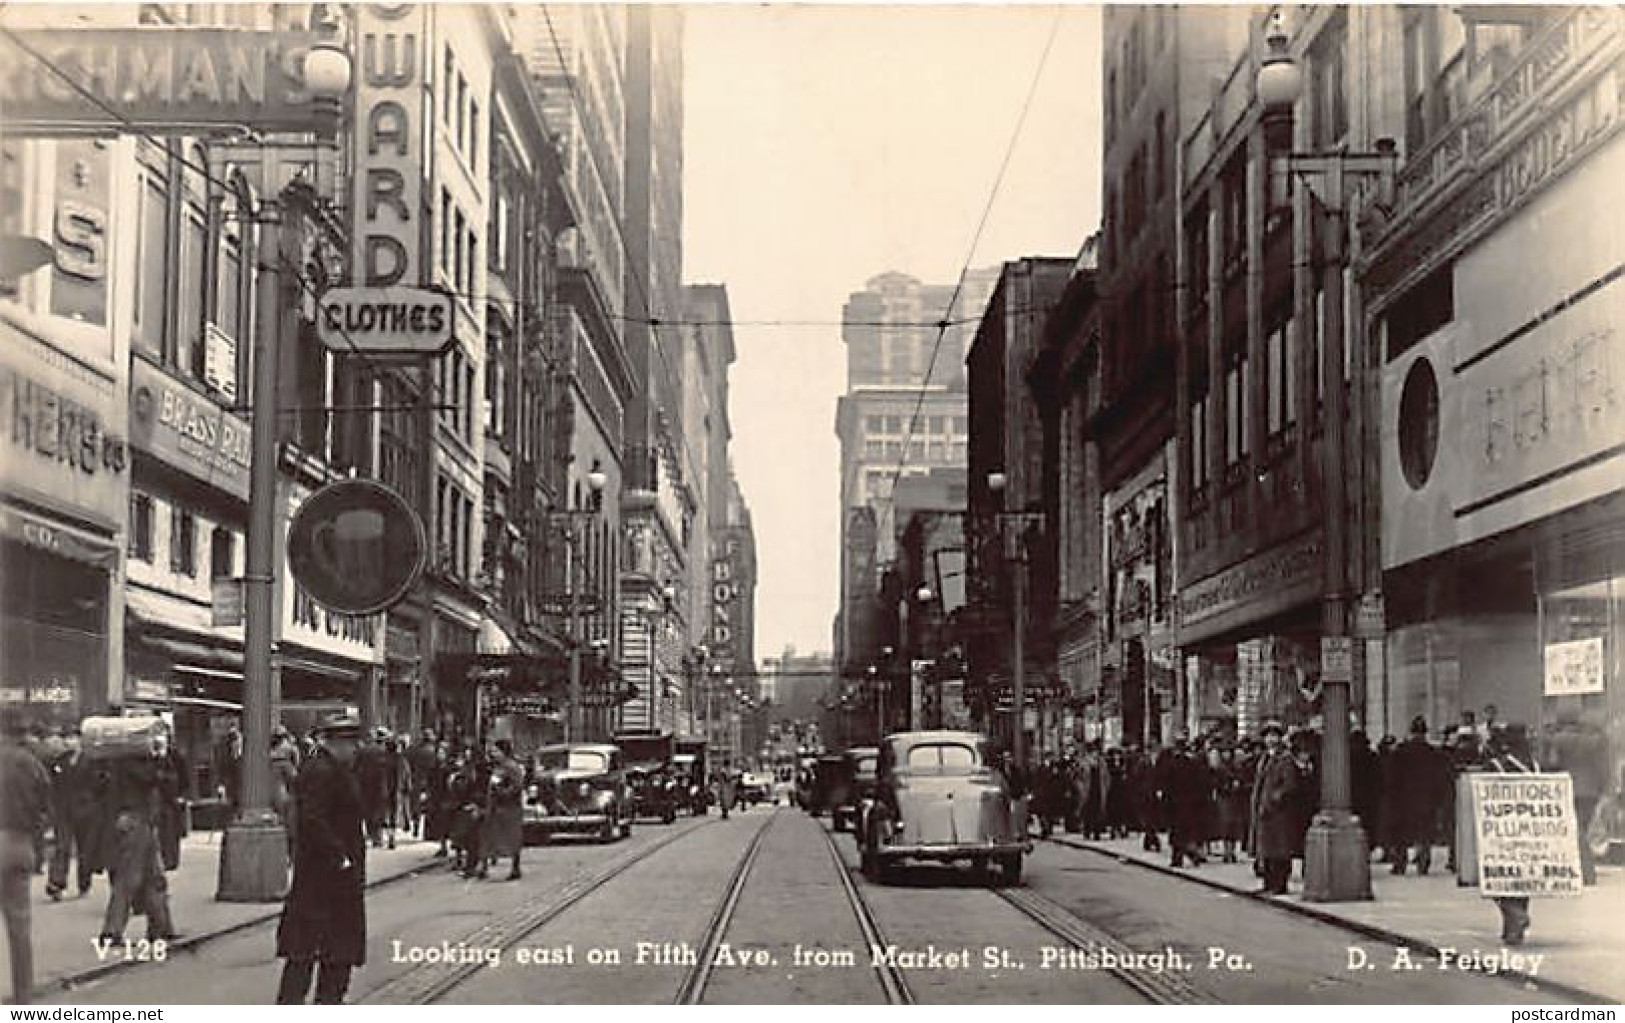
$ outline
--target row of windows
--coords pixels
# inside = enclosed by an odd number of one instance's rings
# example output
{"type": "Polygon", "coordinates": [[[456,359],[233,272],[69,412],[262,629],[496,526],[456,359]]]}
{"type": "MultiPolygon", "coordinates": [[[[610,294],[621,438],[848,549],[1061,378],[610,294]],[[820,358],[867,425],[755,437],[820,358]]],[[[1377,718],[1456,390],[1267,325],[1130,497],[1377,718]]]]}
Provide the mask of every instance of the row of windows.
{"type": "MultiPolygon", "coordinates": [[[[1216,448],[1222,449],[1224,466],[1233,468],[1246,460],[1253,453],[1253,402],[1262,402],[1265,431],[1272,445],[1296,425],[1304,360],[1310,361],[1309,395],[1318,414],[1323,393],[1324,351],[1324,295],[1318,291],[1313,299],[1314,329],[1306,338],[1296,319],[1280,312],[1265,337],[1263,393],[1257,393],[1247,352],[1239,346],[1225,361],[1220,419],[1216,438],[1209,425],[1218,396],[1212,394],[1203,376],[1194,377],[1188,420],[1191,488],[1199,491],[1211,481],[1212,458],[1216,448]]],[[[1346,383],[1351,378],[1353,345],[1343,345],[1343,377],[1346,383]]]]}
{"type": "Polygon", "coordinates": [[[436,362],[437,404],[442,406],[438,413],[440,420],[471,445],[474,439],[474,425],[475,365],[460,345],[455,345],[436,362]]]}
{"type": "Polygon", "coordinates": [[[440,197],[439,268],[451,283],[452,289],[458,295],[469,296],[473,294],[476,274],[481,265],[478,256],[480,240],[470,220],[451,196],[449,190],[442,188],[440,197]]]}
{"type": "MultiPolygon", "coordinates": [[[[931,434],[942,434],[950,432],[957,435],[965,435],[968,431],[968,418],[964,416],[929,416],[920,418],[916,432],[931,434]]],[[[871,415],[865,417],[865,432],[870,435],[883,434],[899,435],[904,433],[912,418],[899,415],[871,415]]]]}
{"type": "MultiPolygon", "coordinates": [[[[168,565],[171,572],[190,578],[196,578],[199,569],[198,552],[198,520],[191,511],[179,505],[169,505],[168,565]]],[[[151,495],[139,491],[131,494],[128,551],[129,558],[149,564],[157,564],[156,525],[159,505],[151,495]]],[[[224,526],[215,526],[210,533],[209,552],[209,579],[233,577],[237,533],[224,526]]]]}
{"type": "MultiPolygon", "coordinates": [[[[913,461],[947,462],[963,461],[967,453],[967,441],[962,437],[952,441],[942,440],[933,440],[929,442],[918,440],[911,441],[908,446],[908,458],[913,461]]],[[[870,440],[865,443],[864,454],[866,458],[903,459],[903,442],[870,440]]]]}
{"type": "Polygon", "coordinates": [[[458,486],[441,475],[436,482],[436,564],[441,570],[451,572],[463,578],[472,578],[474,561],[473,537],[475,505],[473,499],[458,486]]]}
{"type": "Polygon", "coordinates": [[[478,160],[481,110],[478,99],[472,94],[467,79],[458,65],[452,46],[448,43],[443,52],[444,75],[441,86],[442,118],[445,129],[452,137],[455,149],[462,155],[471,173],[479,174],[478,160]]]}

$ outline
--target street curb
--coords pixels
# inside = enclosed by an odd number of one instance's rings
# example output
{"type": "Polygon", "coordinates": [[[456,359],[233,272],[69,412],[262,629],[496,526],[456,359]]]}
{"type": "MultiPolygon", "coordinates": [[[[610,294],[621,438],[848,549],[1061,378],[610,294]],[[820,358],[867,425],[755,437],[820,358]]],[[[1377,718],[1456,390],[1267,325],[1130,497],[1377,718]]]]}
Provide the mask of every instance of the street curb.
{"type": "MultiPolygon", "coordinates": [[[[169,953],[192,952],[210,941],[256,927],[281,916],[282,906],[280,901],[274,904],[276,908],[217,929],[183,937],[168,944],[169,953]]],[[[47,981],[43,989],[69,991],[123,970],[150,965],[148,961],[121,960],[95,964],[97,965],[47,981]]],[[[365,891],[383,887],[398,881],[427,872],[435,867],[449,864],[451,860],[434,857],[430,855],[424,862],[366,882],[365,891]]]]}
{"type": "MultiPolygon", "coordinates": [[[[1429,941],[1375,925],[1348,919],[1302,902],[1285,901],[1260,893],[1236,888],[1216,880],[1117,852],[1108,848],[1082,841],[1052,835],[1049,842],[1111,858],[1118,862],[1138,866],[1166,876],[1175,877],[1306,917],[1383,942],[1408,948],[1436,958],[1441,954],[1441,947],[1429,941]]],[[[1585,1003],[1600,1004],[1618,1004],[1619,998],[1605,996],[1564,982],[1547,979],[1508,968],[1501,975],[1519,980],[1541,990],[1585,1003]]]]}

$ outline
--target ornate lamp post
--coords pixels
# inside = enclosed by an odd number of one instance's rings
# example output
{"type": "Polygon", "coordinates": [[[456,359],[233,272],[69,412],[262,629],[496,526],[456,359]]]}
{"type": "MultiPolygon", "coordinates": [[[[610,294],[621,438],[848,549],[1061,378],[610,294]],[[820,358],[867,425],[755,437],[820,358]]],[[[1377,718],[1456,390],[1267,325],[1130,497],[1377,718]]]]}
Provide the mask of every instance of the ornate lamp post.
{"type": "MultiPolygon", "coordinates": [[[[245,641],[242,719],[241,805],[223,832],[217,895],[221,901],[264,902],[280,900],[287,886],[288,856],[286,830],[271,806],[270,742],[273,720],[276,546],[278,519],[277,425],[281,334],[289,327],[292,275],[300,273],[298,219],[315,201],[308,184],[281,183],[275,153],[263,153],[243,167],[259,176],[254,194],[262,197],[252,216],[258,228],[256,303],[259,311],[253,358],[249,514],[244,581],[245,641]]],[[[350,87],[351,59],[337,40],[330,37],[312,47],[304,57],[303,76],[312,98],[312,132],[321,144],[331,145],[337,138],[343,99],[350,87]]]]}
{"type": "Polygon", "coordinates": [[[1364,830],[1352,811],[1349,750],[1349,712],[1353,650],[1347,620],[1347,570],[1346,475],[1350,460],[1346,437],[1347,398],[1344,386],[1344,276],[1349,225],[1346,218],[1350,178],[1374,183],[1379,206],[1391,205],[1397,155],[1393,140],[1378,139],[1375,152],[1298,153],[1291,150],[1293,109],[1303,90],[1303,75],[1290,51],[1290,41],[1281,11],[1271,17],[1266,37],[1267,53],[1257,73],[1256,92],[1263,110],[1272,197],[1279,201],[1289,194],[1290,181],[1303,181],[1320,222],[1322,293],[1324,297],[1322,380],[1325,423],[1324,489],[1325,555],[1321,660],[1323,721],[1321,806],[1306,836],[1305,898],[1310,901],[1350,901],[1371,899],[1369,852],[1364,830]]]}

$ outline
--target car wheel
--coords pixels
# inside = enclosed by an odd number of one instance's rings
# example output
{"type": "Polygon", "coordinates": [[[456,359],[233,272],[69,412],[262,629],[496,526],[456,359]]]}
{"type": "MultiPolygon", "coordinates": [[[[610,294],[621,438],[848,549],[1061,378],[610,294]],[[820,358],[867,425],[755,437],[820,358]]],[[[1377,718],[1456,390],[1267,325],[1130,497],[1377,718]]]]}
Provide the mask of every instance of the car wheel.
{"type": "Polygon", "coordinates": [[[989,861],[984,856],[971,860],[971,871],[974,882],[981,885],[990,883],[989,861]]]}
{"type": "Polygon", "coordinates": [[[675,822],[677,816],[675,807],[667,807],[662,815],[662,822],[669,825],[675,822]]]}
{"type": "Polygon", "coordinates": [[[1023,858],[1021,853],[1002,855],[999,860],[1000,874],[1001,886],[1012,887],[1019,885],[1021,877],[1023,858]]]}
{"type": "Polygon", "coordinates": [[[612,814],[599,828],[598,837],[600,841],[607,844],[615,839],[619,831],[619,823],[612,814]]]}

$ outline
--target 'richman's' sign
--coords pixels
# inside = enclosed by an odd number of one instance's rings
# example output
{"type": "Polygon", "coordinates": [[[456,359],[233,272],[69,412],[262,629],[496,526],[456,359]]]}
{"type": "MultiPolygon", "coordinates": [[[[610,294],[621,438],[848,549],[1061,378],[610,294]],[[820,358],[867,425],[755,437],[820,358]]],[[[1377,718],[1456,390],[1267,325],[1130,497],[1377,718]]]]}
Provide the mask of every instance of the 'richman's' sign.
{"type": "Polygon", "coordinates": [[[314,37],[284,32],[183,27],[129,27],[113,29],[17,30],[14,40],[0,40],[0,97],[8,122],[83,132],[96,129],[195,135],[200,127],[251,125],[260,132],[308,132],[313,116],[303,77],[303,62],[314,37]]]}

